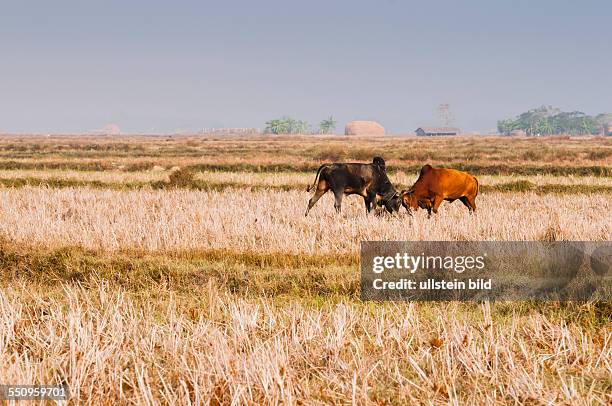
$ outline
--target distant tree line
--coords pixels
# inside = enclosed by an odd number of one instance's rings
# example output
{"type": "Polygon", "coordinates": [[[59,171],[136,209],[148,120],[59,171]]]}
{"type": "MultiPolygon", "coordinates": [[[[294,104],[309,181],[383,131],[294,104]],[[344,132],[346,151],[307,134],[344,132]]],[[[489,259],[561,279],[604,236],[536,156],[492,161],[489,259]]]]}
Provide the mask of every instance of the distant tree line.
{"type": "Polygon", "coordinates": [[[307,121],[293,119],[293,118],[287,116],[265,122],[265,126],[264,133],[273,134],[331,134],[336,127],[336,120],[331,116],[328,118],[321,121],[317,130],[310,126],[307,121]]]}
{"type": "Polygon", "coordinates": [[[528,135],[542,135],[565,134],[579,135],[582,134],[603,134],[606,130],[606,126],[612,119],[612,113],[605,113],[594,116],[590,116],[578,111],[568,112],[564,112],[557,108],[550,106],[542,106],[523,113],[512,119],[499,120],[497,124],[498,132],[504,134],[508,135],[517,130],[522,130],[528,135]]]}

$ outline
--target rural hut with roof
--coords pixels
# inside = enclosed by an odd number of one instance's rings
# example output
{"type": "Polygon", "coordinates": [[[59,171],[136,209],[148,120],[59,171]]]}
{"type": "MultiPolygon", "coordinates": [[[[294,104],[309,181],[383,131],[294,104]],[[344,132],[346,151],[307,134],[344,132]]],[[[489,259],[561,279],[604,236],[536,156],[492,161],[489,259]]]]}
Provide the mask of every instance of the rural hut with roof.
{"type": "Polygon", "coordinates": [[[460,133],[460,129],[453,127],[420,127],[416,129],[416,136],[452,136],[456,135],[460,133]]]}

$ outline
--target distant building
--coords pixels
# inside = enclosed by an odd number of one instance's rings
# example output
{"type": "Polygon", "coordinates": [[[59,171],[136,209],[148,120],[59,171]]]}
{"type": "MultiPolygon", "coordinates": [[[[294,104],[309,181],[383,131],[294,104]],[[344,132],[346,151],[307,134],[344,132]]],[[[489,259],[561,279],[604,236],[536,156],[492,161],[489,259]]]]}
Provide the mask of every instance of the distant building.
{"type": "Polygon", "coordinates": [[[453,127],[420,127],[416,129],[416,136],[452,136],[456,135],[460,133],[460,129],[453,127]]]}
{"type": "Polygon", "coordinates": [[[608,122],[605,126],[605,135],[610,136],[612,136],[612,122],[608,122]]]}
{"type": "Polygon", "coordinates": [[[221,135],[222,134],[239,134],[256,135],[261,133],[260,129],[256,128],[203,128],[200,133],[203,134],[221,135]]]}

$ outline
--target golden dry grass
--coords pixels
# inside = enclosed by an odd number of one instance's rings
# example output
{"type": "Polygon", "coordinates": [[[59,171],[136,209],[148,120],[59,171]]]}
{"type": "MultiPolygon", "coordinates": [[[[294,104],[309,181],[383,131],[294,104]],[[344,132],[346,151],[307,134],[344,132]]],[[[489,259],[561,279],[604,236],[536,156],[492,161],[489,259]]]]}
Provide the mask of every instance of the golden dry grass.
{"type": "Polygon", "coordinates": [[[610,195],[539,196],[533,193],[499,194],[484,194],[477,198],[478,214],[471,217],[464,206],[458,202],[442,204],[439,214],[428,220],[425,211],[417,211],[412,219],[403,211],[393,216],[366,215],[361,197],[353,196],[344,199],[343,211],[339,216],[334,212],[331,194],[324,195],[307,218],[303,216],[310,195],[305,192],[292,191],[284,192],[252,191],[240,189],[217,192],[204,192],[185,190],[161,191],[115,191],[78,188],[55,189],[27,188],[0,190],[0,236],[13,242],[54,247],[68,245],[114,250],[129,248],[151,250],[229,248],[242,251],[305,253],[356,253],[361,240],[537,240],[548,238],[552,231],[557,240],[607,240],[611,239],[610,195]]]}
{"type": "MultiPolygon", "coordinates": [[[[166,170],[157,167],[148,171],[109,171],[45,170],[0,170],[0,184],[11,187],[36,186],[46,186],[58,188],[71,187],[94,187],[100,189],[113,189],[118,190],[178,187],[203,190],[222,190],[230,188],[249,188],[253,190],[267,190],[271,192],[293,190],[304,190],[314,179],[313,173],[293,172],[269,173],[236,172],[232,171],[206,171],[198,172],[190,171],[193,175],[192,179],[180,185],[168,180],[174,177],[176,170],[166,170]]],[[[482,192],[522,192],[531,191],[542,194],[553,193],[612,193],[612,177],[593,176],[511,175],[478,175],[479,183],[482,192]]],[[[416,181],[417,173],[397,171],[389,175],[398,191],[407,188],[416,181]]]]}
{"type": "MultiPolygon", "coordinates": [[[[41,292],[23,284],[0,290],[0,378],[4,382],[69,383],[74,403],[103,404],[263,404],[292,403],[323,404],[604,404],[610,401],[612,333],[603,327],[586,331],[578,325],[562,323],[536,312],[524,314],[509,312],[510,321],[501,321],[492,316],[491,305],[425,304],[362,305],[346,303],[326,304],[317,309],[302,306],[297,300],[278,307],[265,298],[250,301],[219,293],[213,284],[201,287],[201,306],[186,313],[167,291],[156,292],[156,300],[137,301],[119,290],[102,283],[91,286],[66,286],[58,297],[41,297],[41,292]]],[[[588,305],[574,311],[591,311],[588,305]]]]}
{"type": "Polygon", "coordinates": [[[337,161],[370,161],[374,155],[381,155],[386,159],[390,168],[414,167],[427,163],[438,165],[464,165],[488,173],[522,171],[541,173],[556,170],[563,174],[598,174],[612,164],[612,140],[604,137],[574,137],[519,138],[503,137],[383,137],[372,139],[353,137],[228,137],[224,138],[202,137],[31,137],[19,138],[3,136],[0,140],[0,169],[34,169],[49,168],[111,170],[132,170],[151,169],[156,165],[168,168],[175,166],[193,166],[202,169],[257,171],[281,171],[312,170],[322,162],[337,161]]]}
{"type": "Polygon", "coordinates": [[[17,179],[49,181],[47,186],[0,187],[0,383],[69,383],[73,404],[496,404],[612,404],[612,316],[609,303],[362,303],[358,298],[358,252],[360,240],[611,240],[610,200],[612,140],[600,138],[503,139],[458,137],[453,139],[289,137],[268,138],[100,137],[0,138],[0,179],[10,186],[17,179]],[[366,216],[361,197],[345,197],[342,214],[336,215],[330,194],[321,199],[306,219],[303,214],[310,195],[303,190],[315,178],[312,169],[329,160],[368,161],[381,154],[386,157],[394,184],[411,185],[421,164],[467,165],[479,171],[480,184],[489,187],[515,185],[503,193],[486,191],[477,197],[478,214],[471,217],[459,202],[443,204],[439,213],[428,220],[423,210],[413,216],[366,216]],[[194,169],[197,181],[221,187],[217,190],[153,189],[153,182],[165,181],[174,165],[194,169]]]}
{"type": "MultiPolygon", "coordinates": [[[[167,180],[171,170],[154,169],[156,170],[125,172],[127,171],[98,171],[54,170],[0,170],[0,179],[9,179],[32,178],[45,180],[52,179],[62,179],[78,181],[95,181],[109,183],[117,183],[150,182],[167,180]]],[[[241,184],[247,186],[282,186],[302,188],[312,183],[314,179],[314,173],[306,172],[258,173],[225,171],[204,171],[195,173],[195,179],[209,182],[241,184]]],[[[478,175],[479,183],[483,185],[493,185],[511,182],[527,181],[537,185],[591,185],[612,186],[612,178],[608,177],[584,176],[570,176],[532,175],[515,176],[509,175],[478,175]]],[[[418,178],[418,173],[409,173],[401,171],[389,174],[393,184],[410,185],[418,178]]]]}

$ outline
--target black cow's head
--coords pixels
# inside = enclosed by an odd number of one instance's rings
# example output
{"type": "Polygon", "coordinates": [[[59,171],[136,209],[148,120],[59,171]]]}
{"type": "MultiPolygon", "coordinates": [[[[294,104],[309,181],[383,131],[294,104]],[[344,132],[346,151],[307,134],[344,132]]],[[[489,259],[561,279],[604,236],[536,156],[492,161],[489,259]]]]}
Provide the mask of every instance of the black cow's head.
{"type": "Polygon", "coordinates": [[[394,193],[396,194],[391,198],[386,206],[387,211],[393,210],[391,211],[399,212],[401,204],[401,199],[398,193],[394,193]]]}
{"type": "Polygon", "coordinates": [[[384,160],[382,157],[376,156],[378,157],[374,157],[372,163],[379,168],[382,172],[386,172],[386,165],[384,160]]]}
{"type": "Polygon", "coordinates": [[[384,206],[387,212],[391,213],[399,211],[401,204],[401,197],[397,192],[393,191],[387,195],[382,196],[378,201],[378,206],[384,206]]]}

